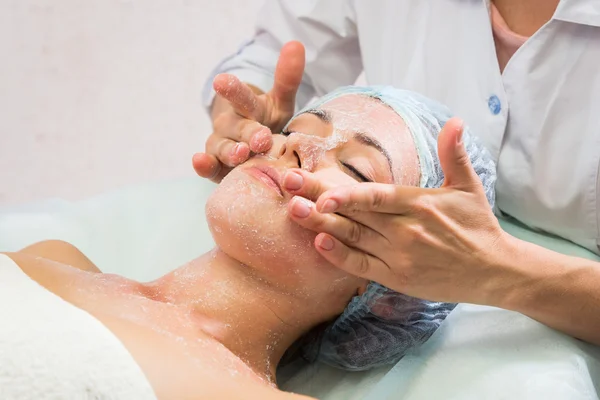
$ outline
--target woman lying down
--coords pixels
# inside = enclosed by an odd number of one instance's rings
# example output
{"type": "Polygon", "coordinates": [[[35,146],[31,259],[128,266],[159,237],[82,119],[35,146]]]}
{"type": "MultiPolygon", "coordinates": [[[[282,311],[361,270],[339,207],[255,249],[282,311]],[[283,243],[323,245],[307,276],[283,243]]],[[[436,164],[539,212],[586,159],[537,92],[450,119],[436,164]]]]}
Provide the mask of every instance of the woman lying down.
{"type": "MultiPolygon", "coordinates": [[[[295,115],[281,134],[274,136],[274,146],[268,154],[258,155],[231,171],[206,203],[206,217],[217,247],[151,283],[141,283],[115,275],[102,274],[86,257],[65,242],[40,242],[20,251],[6,254],[33,280],[61,298],[95,317],[117,337],[137,362],[158,399],[236,398],[277,399],[298,396],[276,390],[276,370],[283,358],[299,356],[349,370],[364,370],[377,366],[396,363],[408,351],[427,340],[453,308],[455,304],[429,302],[411,298],[350,275],[330,265],[312,248],[315,234],[294,224],[287,215],[292,196],[282,189],[281,180],[288,169],[304,168],[330,184],[343,185],[369,181],[436,188],[444,182],[436,151],[436,139],[442,125],[452,116],[446,108],[417,94],[386,87],[345,87],[330,93],[295,115]]],[[[465,131],[464,140],[474,168],[484,184],[489,202],[493,203],[494,164],[485,150],[465,131]]]]}

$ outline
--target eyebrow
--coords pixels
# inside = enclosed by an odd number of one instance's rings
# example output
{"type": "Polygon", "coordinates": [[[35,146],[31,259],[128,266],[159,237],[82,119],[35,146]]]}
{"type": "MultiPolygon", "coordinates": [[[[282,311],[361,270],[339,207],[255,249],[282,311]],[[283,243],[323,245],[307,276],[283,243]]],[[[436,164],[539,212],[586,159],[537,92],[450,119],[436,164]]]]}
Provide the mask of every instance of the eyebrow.
{"type": "MultiPolygon", "coordinates": [[[[382,145],[379,141],[364,132],[357,131],[353,133],[353,139],[367,146],[373,147],[383,155],[386,159],[388,164],[389,170],[392,176],[392,180],[394,180],[394,176],[391,157],[389,153],[382,145]]],[[[309,109],[303,112],[309,114],[314,115],[324,122],[328,124],[332,124],[332,117],[330,113],[326,110],[318,109],[309,109]]]]}
{"type": "Polygon", "coordinates": [[[328,111],[320,109],[316,109],[312,108],[314,109],[308,109],[302,113],[306,113],[317,116],[320,120],[326,123],[331,124],[332,120],[332,116],[331,115],[328,111]]]}

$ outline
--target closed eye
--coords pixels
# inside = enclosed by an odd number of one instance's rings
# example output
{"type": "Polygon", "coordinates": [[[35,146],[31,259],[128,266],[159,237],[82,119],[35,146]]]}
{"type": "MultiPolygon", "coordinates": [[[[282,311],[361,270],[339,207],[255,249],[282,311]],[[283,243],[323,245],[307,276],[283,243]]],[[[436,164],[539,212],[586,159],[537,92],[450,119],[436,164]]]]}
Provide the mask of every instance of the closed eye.
{"type": "Polygon", "coordinates": [[[349,170],[362,182],[373,182],[372,180],[368,178],[359,171],[356,168],[349,164],[345,163],[342,162],[341,164],[349,170]]]}
{"type": "MultiPolygon", "coordinates": [[[[374,181],[368,178],[354,167],[352,165],[342,162],[341,164],[351,172],[359,181],[364,182],[372,182],[374,181]]],[[[293,132],[285,130],[280,132],[281,135],[288,136],[293,132]]]]}

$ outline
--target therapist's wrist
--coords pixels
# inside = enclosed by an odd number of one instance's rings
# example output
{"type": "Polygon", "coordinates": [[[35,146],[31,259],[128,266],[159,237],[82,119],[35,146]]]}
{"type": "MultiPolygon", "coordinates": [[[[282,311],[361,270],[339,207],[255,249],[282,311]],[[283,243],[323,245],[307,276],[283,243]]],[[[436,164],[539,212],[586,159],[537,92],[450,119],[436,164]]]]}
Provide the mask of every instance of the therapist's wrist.
{"type": "Polygon", "coordinates": [[[495,282],[491,283],[486,304],[526,314],[534,313],[547,304],[548,297],[555,296],[561,281],[567,279],[567,275],[577,274],[577,268],[572,265],[569,270],[564,269],[570,257],[565,255],[554,252],[532,243],[525,242],[506,233],[504,256],[497,259],[494,267],[498,272],[495,282]]]}
{"type": "Polygon", "coordinates": [[[519,264],[514,259],[516,253],[521,251],[519,241],[514,237],[503,231],[501,237],[496,241],[495,245],[484,259],[484,265],[476,268],[482,268],[481,284],[474,286],[474,299],[473,303],[503,308],[507,308],[508,304],[512,301],[515,282],[520,282],[527,279],[524,275],[527,274],[519,268],[519,264]]]}
{"type": "Polygon", "coordinates": [[[512,285],[504,285],[504,291],[497,291],[492,305],[521,313],[548,326],[580,339],[600,345],[600,295],[598,289],[600,285],[600,263],[586,259],[562,254],[529,243],[514,240],[515,250],[514,256],[507,260],[503,266],[508,282],[512,281],[512,285]]]}

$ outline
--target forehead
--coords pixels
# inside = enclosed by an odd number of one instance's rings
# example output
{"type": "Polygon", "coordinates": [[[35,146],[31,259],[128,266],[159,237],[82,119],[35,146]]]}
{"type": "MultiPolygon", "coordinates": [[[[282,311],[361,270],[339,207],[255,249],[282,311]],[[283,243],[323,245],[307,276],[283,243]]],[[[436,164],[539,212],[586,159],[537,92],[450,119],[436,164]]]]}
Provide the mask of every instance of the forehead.
{"type": "Polygon", "coordinates": [[[367,96],[355,94],[349,94],[334,99],[323,104],[319,108],[327,111],[331,116],[334,129],[340,133],[355,131],[365,132],[380,142],[394,158],[403,154],[407,148],[413,147],[413,139],[403,119],[391,108],[378,99],[367,96]]]}
{"type": "Polygon", "coordinates": [[[377,99],[363,95],[353,94],[349,94],[334,99],[323,104],[319,108],[327,111],[332,117],[332,123],[337,131],[359,131],[367,133],[375,137],[384,144],[391,144],[397,142],[405,136],[410,136],[406,125],[401,117],[392,109],[377,99]]]}

